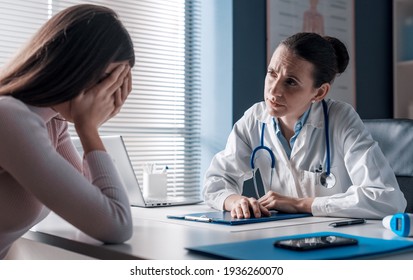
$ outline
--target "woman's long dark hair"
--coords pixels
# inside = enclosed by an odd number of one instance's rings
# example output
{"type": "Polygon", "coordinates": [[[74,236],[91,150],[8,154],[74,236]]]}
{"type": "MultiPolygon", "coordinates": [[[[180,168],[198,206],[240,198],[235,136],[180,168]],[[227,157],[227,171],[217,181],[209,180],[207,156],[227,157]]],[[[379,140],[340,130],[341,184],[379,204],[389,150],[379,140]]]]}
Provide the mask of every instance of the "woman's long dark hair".
{"type": "Polygon", "coordinates": [[[42,106],[50,106],[70,100],[87,88],[97,83],[109,64],[113,62],[128,61],[131,67],[135,64],[135,59],[132,41],[129,34],[114,11],[106,7],[86,4],[69,7],[57,14],[47,22],[9,64],[5,68],[0,76],[0,95],[10,95],[29,105],[42,106]]]}

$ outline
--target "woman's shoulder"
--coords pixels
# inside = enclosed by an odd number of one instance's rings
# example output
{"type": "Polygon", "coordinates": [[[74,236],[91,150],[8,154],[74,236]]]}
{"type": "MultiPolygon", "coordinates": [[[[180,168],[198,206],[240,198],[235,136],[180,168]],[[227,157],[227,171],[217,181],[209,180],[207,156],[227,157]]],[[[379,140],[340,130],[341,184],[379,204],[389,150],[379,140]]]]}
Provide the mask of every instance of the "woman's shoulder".
{"type": "Polygon", "coordinates": [[[26,104],[19,100],[13,97],[9,96],[0,96],[0,122],[3,127],[7,127],[12,121],[13,126],[17,126],[20,122],[23,126],[31,123],[29,120],[37,120],[41,121],[40,117],[33,113],[26,104]]]}
{"type": "Polygon", "coordinates": [[[254,104],[244,112],[243,116],[237,121],[235,125],[239,127],[245,127],[250,130],[253,126],[257,125],[257,121],[262,122],[268,121],[267,120],[269,115],[266,110],[266,107],[265,102],[259,102],[254,104]]]}
{"type": "Polygon", "coordinates": [[[258,120],[262,121],[266,121],[269,117],[269,113],[268,115],[266,108],[266,105],[264,101],[263,101],[256,103],[249,108],[244,112],[244,118],[258,120]]]}
{"type": "Polygon", "coordinates": [[[0,116],[5,117],[5,115],[19,115],[27,113],[31,113],[29,109],[26,104],[15,98],[10,96],[0,96],[0,116]]]}
{"type": "Polygon", "coordinates": [[[350,104],[349,103],[337,100],[330,99],[327,101],[329,108],[329,113],[332,114],[340,116],[348,117],[351,116],[358,116],[353,106],[350,104]]]}
{"type": "Polygon", "coordinates": [[[328,105],[329,103],[329,115],[336,128],[337,133],[341,127],[342,132],[357,131],[363,131],[364,128],[363,123],[359,115],[351,104],[341,101],[333,100],[329,100],[328,105]]]}

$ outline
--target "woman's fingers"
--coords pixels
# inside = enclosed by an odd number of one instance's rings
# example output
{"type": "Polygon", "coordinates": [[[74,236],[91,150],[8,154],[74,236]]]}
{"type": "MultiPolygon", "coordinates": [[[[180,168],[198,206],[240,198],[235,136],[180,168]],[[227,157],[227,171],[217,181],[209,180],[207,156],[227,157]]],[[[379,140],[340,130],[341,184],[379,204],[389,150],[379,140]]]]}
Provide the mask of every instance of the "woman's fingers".
{"type": "Polygon", "coordinates": [[[110,115],[112,116],[116,115],[118,113],[125,102],[131,91],[131,75],[130,70],[128,74],[125,78],[121,86],[115,91],[114,96],[114,109],[112,114],[110,115]]]}
{"type": "Polygon", "coordinates": [[[74,99],[72,100],[71,113],[74,123],[82,123],[89,127],[98,127],[118,113],[123,105],[131,90],[131,73],[129,64],[124,63],[115,68],[110,74],[99,83],[83,92],[74,99]]]}
{"type": "Polygon", "coordinates": [[[270,214],[269,208],[268,208],[261,204],[259,204],[261,214],[263,215],[261,216],[271,216],[271,212],[270,214]]]}
{"type": "Polygon", "coordinates": [[[249,218],[254,217],[258,218],[262,216],[269,216],[270,214],[268,210],[264,207],[254,198],[249,198],[243,197],[234,203],[234,206],[231,211],[231,216],[234,218],[249,218]]]}
{"type": "Polygon", "coordinates": [[[121,87],[125,80],[125,79],[130,71],[130,66],[128,65],[123,64],[119,66],[110,74],[111,75],[107,78],[100,84],[105,91],[111,93],[115,92],[117,89],[121,87]]]}

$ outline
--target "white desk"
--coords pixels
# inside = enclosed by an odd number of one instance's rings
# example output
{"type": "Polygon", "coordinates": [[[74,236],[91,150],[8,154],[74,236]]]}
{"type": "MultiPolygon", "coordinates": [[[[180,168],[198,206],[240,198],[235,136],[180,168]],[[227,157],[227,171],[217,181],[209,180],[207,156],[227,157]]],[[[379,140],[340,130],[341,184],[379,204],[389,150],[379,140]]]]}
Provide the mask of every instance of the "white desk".
{"type": "MultiPolygon", "coordinates": [[[[123,244],[113,245],[105,245],[81,232],[54,214],[50,214],[47,218],[24,236],[25,238],[55,246],[77,253],[100,259],[149,259],[172,260],[199,259],[207,259],[206,256],[190,252],[184,248],[191,246],[214,244],[298,234],[322,231],[332,231],[363,236],[390,239],[400,239],[394,233],[382,227],[380,220],[368,220],[366,224],[347,226],[348,227],[332,228],[327,225],[333,221],[342,220],[342,218],[325,218],[311,217],[245,225],[231,226],[166,219],[167,214],[182,214],[212,211],[209,207],[202,205],[156,208],[149,209],[132,207],[132,212],[134,223],[134,232],[132,238],[123,244]]],[[[413,259],[413,252],[408,253],[396,254],[381,257],[381,259],[413,259]]]]}

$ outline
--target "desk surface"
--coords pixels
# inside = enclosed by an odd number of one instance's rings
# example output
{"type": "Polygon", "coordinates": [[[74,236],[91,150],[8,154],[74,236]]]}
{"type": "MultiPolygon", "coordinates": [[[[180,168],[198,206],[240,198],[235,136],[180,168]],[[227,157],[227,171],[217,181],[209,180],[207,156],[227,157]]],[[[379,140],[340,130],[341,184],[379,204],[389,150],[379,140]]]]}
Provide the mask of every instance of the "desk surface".
{"type": "MultiPolygon", "coordinates": [[[[153,208],[141,208],[133,207],[132,212],[134,224],[134,232],[132,238],[123,244],[111,245],[106,245],[86,235],[52,213],[23,237],[31,240],[48,244],[98,259],[150,259],[173,260],[198,259],[207,259],[206,256],[190,252],[184,248],[188,247],[256,239],[323,231],[333,231],[348,234],[387,239],[401,239],[382,226],[380,220],[368,220],[366,224],[356,225],[338,228],[333,228],[327,225],[333,221],[344,220],[340,218],[312,217],[261,223],[257,224],[232,226],[167,219],[165,215],[179,215],[191,213],[211,211],[209,207],[201,204],[188,206],[153,208]]],[[[413,259],[413,252],[400,254],[394,254],[380,257],[380,259],[413,259]]]]}

